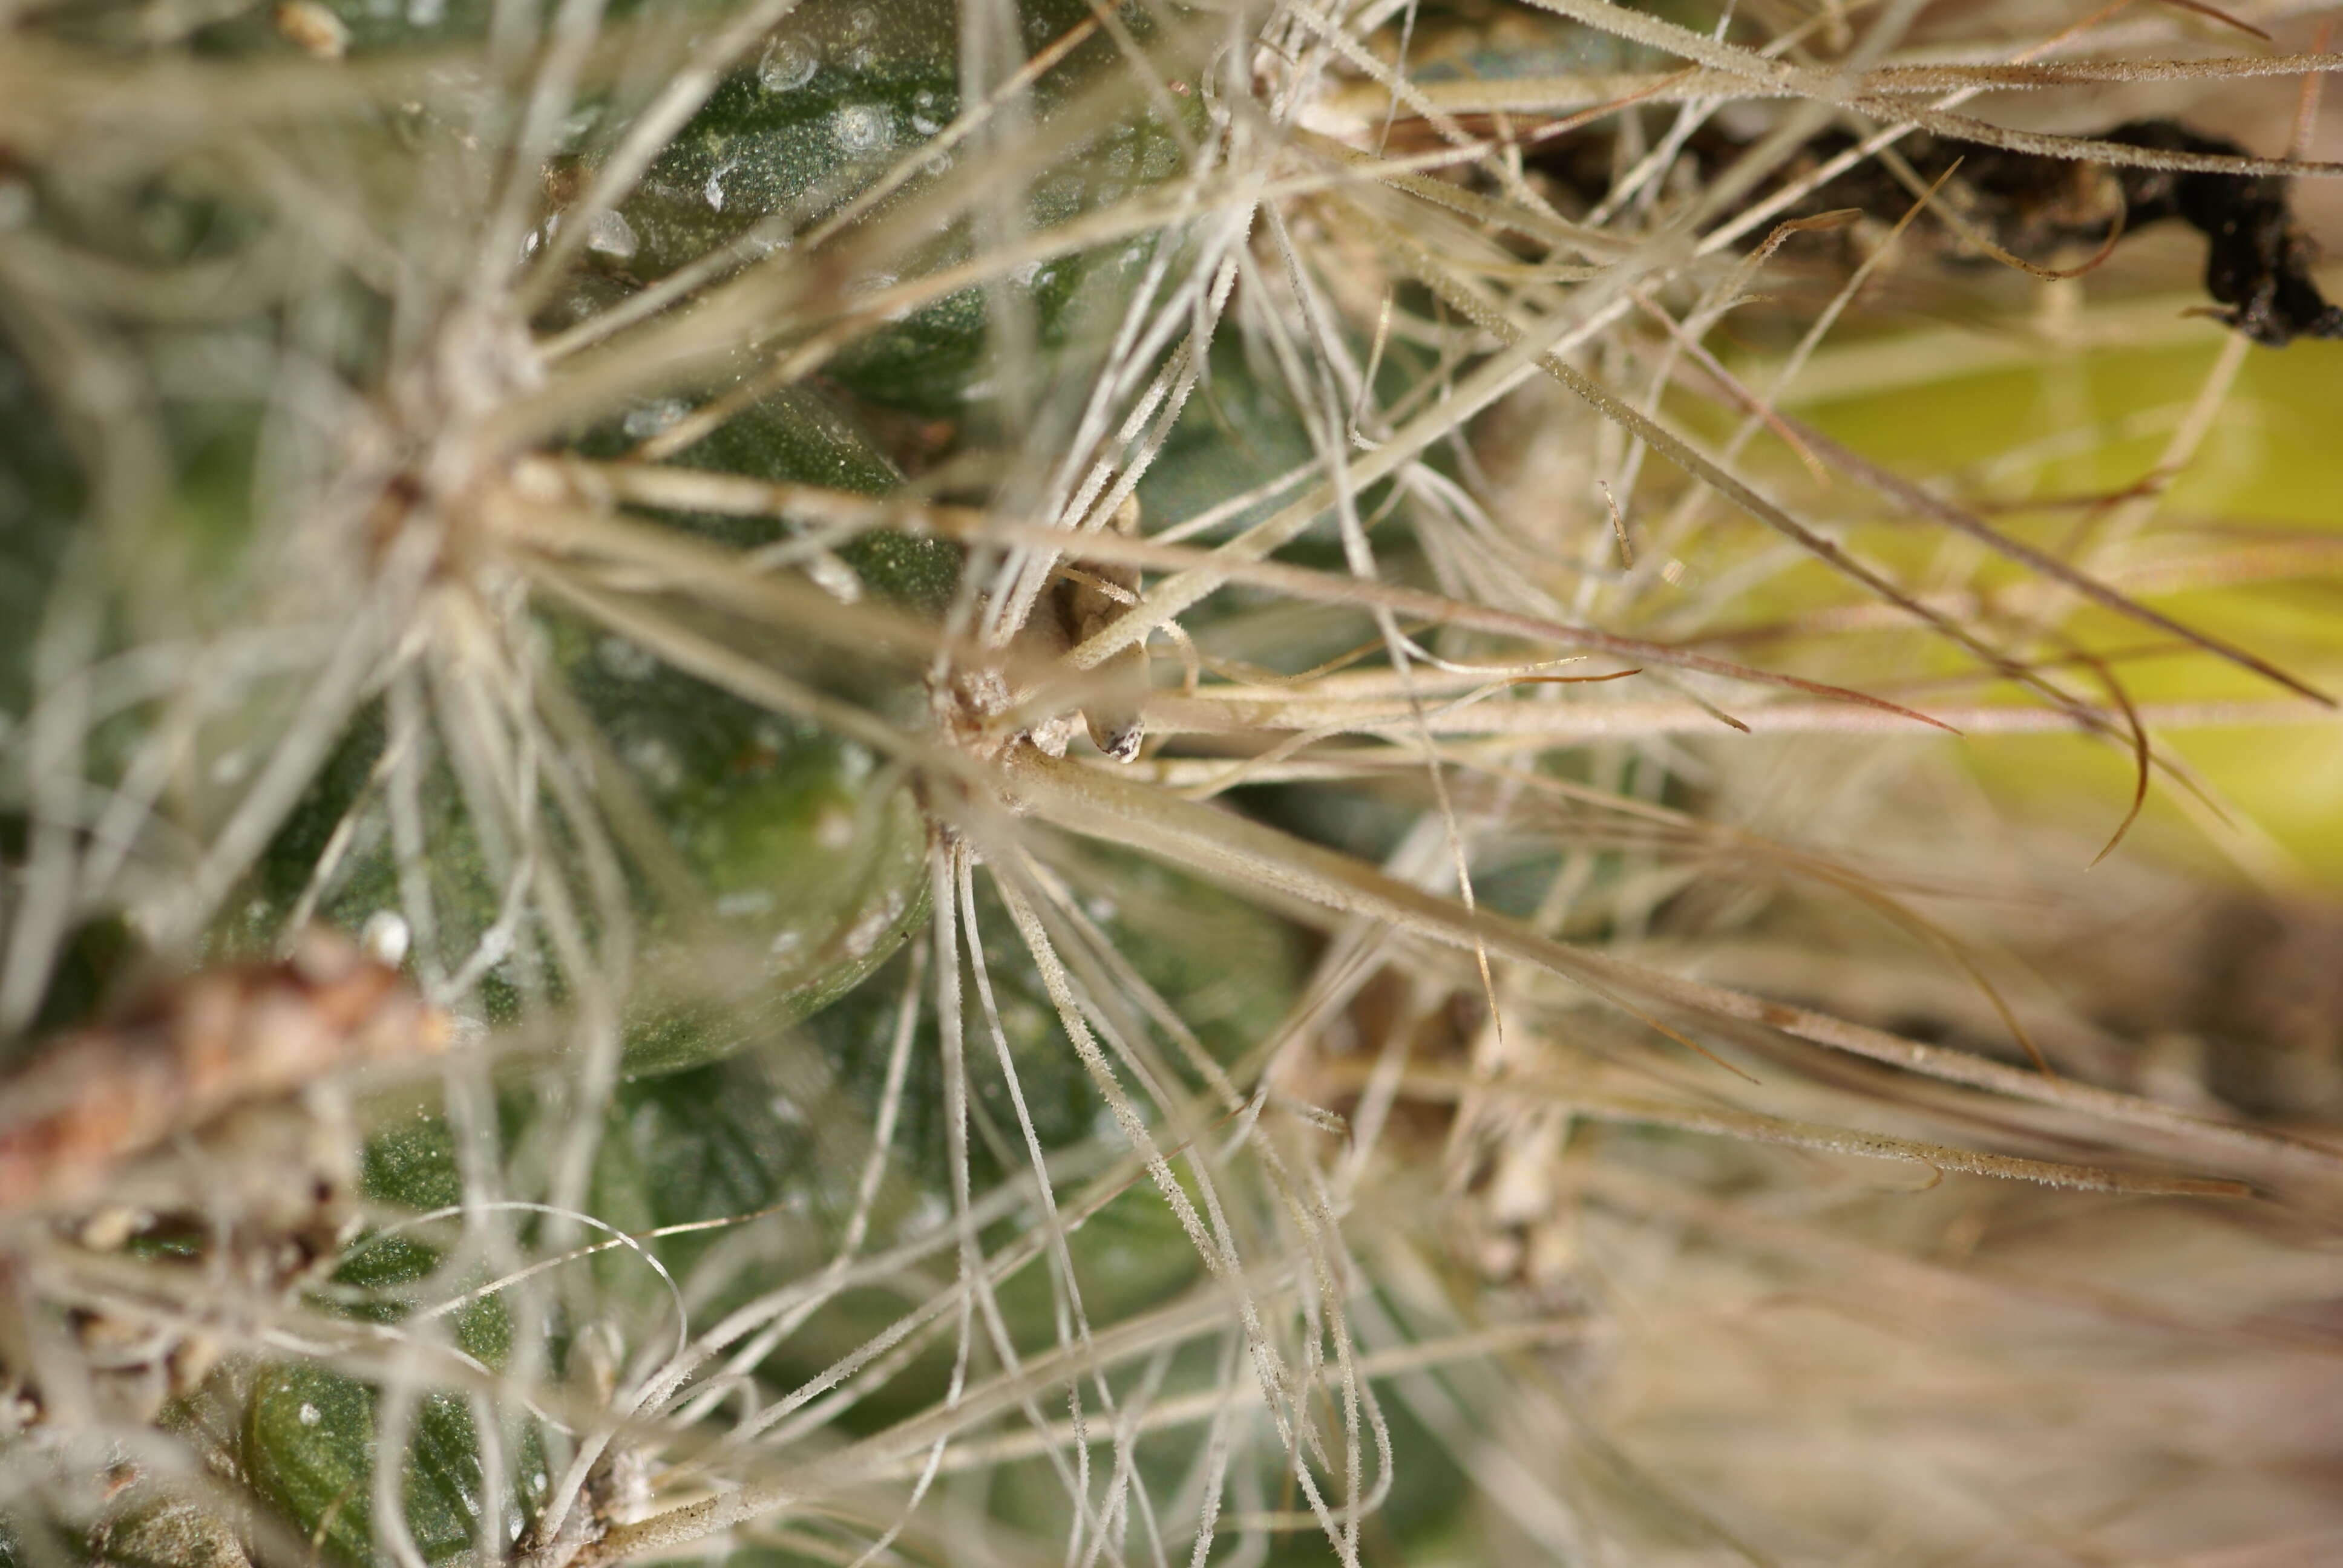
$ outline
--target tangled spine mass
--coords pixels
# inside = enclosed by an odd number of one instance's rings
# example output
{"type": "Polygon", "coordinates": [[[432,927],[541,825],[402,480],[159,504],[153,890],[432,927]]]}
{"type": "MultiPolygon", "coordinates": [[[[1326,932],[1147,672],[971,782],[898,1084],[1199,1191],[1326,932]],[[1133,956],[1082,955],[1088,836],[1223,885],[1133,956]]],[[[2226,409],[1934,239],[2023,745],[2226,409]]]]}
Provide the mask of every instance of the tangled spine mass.
{"type": "Polygon", "coordinates": [[[2257,417],[2278,474],[2334,462],[2258,412],[2338,335],[2288,181],[2324,176],[2297,6],[2031,16],[1910,7],[1689,16],[1585,0],[1444,5],[1051,0],[125,2],[0,12],[0,1562],[584,1568],[620,1561],[1120,1563],[2100,1561],[2318,1551],[2336,1533],[2332,1249],[2343,1076],[2321,849],[2192,738],[2323,722],[2343,657],[2287,607],[2333,572],[2332,539],[2203,461],[2257,417]],[[2010,789],[1998,731],[2059,736],[2030,793],[2010,789]]]}

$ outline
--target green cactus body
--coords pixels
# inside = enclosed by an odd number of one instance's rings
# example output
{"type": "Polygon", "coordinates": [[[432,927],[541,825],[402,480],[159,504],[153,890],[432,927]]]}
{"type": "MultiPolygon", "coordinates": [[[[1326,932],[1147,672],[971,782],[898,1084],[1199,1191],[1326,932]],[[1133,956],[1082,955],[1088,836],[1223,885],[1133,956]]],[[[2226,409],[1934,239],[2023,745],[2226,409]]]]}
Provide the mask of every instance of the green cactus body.
{"type": "MultiPolygon", "coordinates": [[[[2234,447],[2213,484],[2230,391],[2335,411],[2329,344],[2236,353],[2127,239],[2056,294],[1950,255],[2004,203],[2042,233],[2096,233],[2101,170],[2214,181],[2200,137],[2026,151],[1992,116],[2026,101],[2042,124],[2088,123],[2076,93],[2260,93],[2318,63],[2300,6],[2264,5],[2260,52],[2172,7],[2099,12],[2055,41],[2021,7],[1694,5],[1609,0],[107,0],[0,6],[0,1155],[81,1162],[88,1203],[0,1212],[0,1568],[619,1568],[623,1564],[2257,1560],[2334,1536],[2337,1442],[2315,1422],[2258,1418],[2327,1388],[2332,1303],[2310,1285],[2338,1162],[2317,1135],[2343,1104],[2324,928],[2292,907],[2230,920],[2215,982],[2168,1003],[2161,913],[2216,885],[2114,857],[2092,893],[2067,835],[1976,763],[1999,729],[2137,779],[2142,839],[2181,810],[2279,824],[2237,868],[2307,902],[2343,859],[2317,729],[2273,780],[2278,686],[2332,685],[2330,442],[2311,418],[2234,447]],[[1976,139],[1962,176],[1905,205],[1896,127],[1976,139]],[[88,1102],[26,1111],[5,1073],[75,1038],[88,1102]],[[1892,213],[1815,171],[1859,123],[1878,146],[1846,155],[1892,213]],[[385,1044],[332,1008],[384,1006],[408,1031],[385,1044]],[[397,974],[307,924],[368,934],[397,974]],[[367,986],[300,968],[337,947],[367,986]]],[[[2240,188],[2306,337],[2338,337],[2273,164],[2240,188]]],[[[2027,765],[2026,795],[2070,806],[2082,774],[2027,765]]]]}
{"type": "MultiPolygon", "coordinates": [[[[885,958],[921,910],[926,830],[914,803],[868,749],[768,711],[676,670],[639,646],[554,609],[535,618],[543,673],[582,721],[592,764],[640,810],[658,836],[633,845],[657,863],[640,882],[648,984],[635,995],[628,1020],[627,1070],[666,1071],[738,1049],[826,1004],[885,958]]],[[[263,857],[232,928],[240,942],[272,941],[340,829],[350,849],[327,873],[317,911],[350,930],[401,902],[398,853],[379,769],[388,725],[379,706],[367,712],[263,857]]],[[[518,1002],[514,963],[543,962],[540,955],[497,956],[498,923],[513,896],[510,869],[500,876],[482,850],[463,789],[450,770],[433,767],[422,783],[424,876],[438,926],[434,958],[446,974],[472,960],[490,1021],[510,1016],[518,1002]]],[[[894,482],[891,468],[840,415],[809,392],[777,393],[685,455],[684,462],[769,478],[873,491],[894,482]]],[[[848,548],[847,587],[929,608],[949,594],[957,553],[936,542],[878,533],[848,548]]],[[[780,538],[779,528],[692,516],[673,524],[739,548],[780,538]]]]}
{"type": "MultiPolygon", "coordinates": [[[[358,1568],[380,1560],[372,1494],[381,1395],[370,1385],[316,1363],[289,1362],[266,1367],[255,1379],[246,1409],[243,1447],[245,1470],[252,1486],[295,1531],[319,1543],[329,1560],[358,1568]]],[[[472,1552],[479,1539],[483,1476],[474,1421],[464,1399],[450,1392],[423,1393],[412,1413],[411,1436],[401,1462],[399,1494],[405,1503],[405,1528],[422,1561],[436,1564],[472,1552]]],[[[543,1452],[533,1436],[508,1458],[513,1478],[498,1506],[508,1538],[525,1526],[546,1485],[543,1452]]]]}

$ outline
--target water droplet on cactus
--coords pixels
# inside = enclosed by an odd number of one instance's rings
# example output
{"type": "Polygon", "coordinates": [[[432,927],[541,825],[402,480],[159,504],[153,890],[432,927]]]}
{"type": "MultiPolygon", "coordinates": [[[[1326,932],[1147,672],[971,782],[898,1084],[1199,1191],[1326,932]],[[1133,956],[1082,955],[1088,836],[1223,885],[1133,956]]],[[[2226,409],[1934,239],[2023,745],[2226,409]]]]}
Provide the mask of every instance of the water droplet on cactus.
{"type": "Polygon", "coordinates": [[[878,151],[890,146],[893,140],[893,124],[890,112],[883,106],[862,104],[843,106],[833,114],[831,123],[833,138],[840,151],[850,155],[878,151]]]}
{"type": "Polygon", "coordinates": [[[819,56],[813,45],[800,38],[793,36],[777,39],[769,45],[759,63],[756,78],[767,92],[782,93],[803,87],[812,79],[820,65],[819,56]]]}

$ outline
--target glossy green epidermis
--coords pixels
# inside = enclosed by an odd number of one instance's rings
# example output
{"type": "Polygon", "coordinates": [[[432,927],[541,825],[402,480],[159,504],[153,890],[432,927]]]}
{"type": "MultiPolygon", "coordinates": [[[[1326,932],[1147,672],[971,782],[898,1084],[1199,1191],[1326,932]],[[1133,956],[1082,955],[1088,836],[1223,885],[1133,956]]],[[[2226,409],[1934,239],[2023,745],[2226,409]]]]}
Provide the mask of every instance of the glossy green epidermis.
{"type": "MultiPolygon", "coordinates": [[[[869,749],[720,690],[663,662],[657,651],[557,608],[538,611],[536,657],[590,729],[591,764],[603,782],[646,811],[658,838],[630,840],[642,943],[628,1010],[627,1070],[669,1071],[761,1040],[833,1000],[886,958],[923,907],[926,825],[901,777],[869,749]]],[[[346,929],[403,904],[395,839],[377,768],[387,739],[381,709],[366,710],[256,869],[251,903],[232,918],[241,944],[268,943],[353,808],[357,827],[317,909],[346,929]]],[[[680,465],[876,494],[900,481],[898,473],[846,415],[811,387],[768,396],[679,457],[680,465]]],[[[488,855],[453,770],[435,758],[422,770],[417,801],[427,853],[412,871],[428,884],[443,972],[463,966],[505,910],[512,869],[488,855]]],[[[957,583],[958,551],[941,541],[874,533],[840,547],[857,590],[922,614],[938,611],[957,583]]],[[[753,652],[892,709],[917,702],[916,684],[854,650],[808,645],[785,628],[725,626],[714,628],[753,638],[753,652]]],[[[492,964],[480,980],[478,1004],[492,1022],[514,1015],[530,967],[552,994],[567,989],[557,967],[523,935],[521,950],[492,964]]],[[[670,514],[662,524],[742,551],[790,537],[772,520],[670,514]]],[[[680,416],[680,405],[642,410],[635,436],[680,416]]],[[[598,434],[588,447],[617,447],[628,431],[598,434]]],[[[549,810],[545,831],[557,846],[568,831],[549,810]]]]}
{"type": "MultiPolygon", "coordinates": [[[[693,1282],[694,1322],[705,1325],[781,1279],[809,1278],[833,1256],[850,1214],[880,1105],[905,969],[900,960],[791,1036],[728,1060],[621,1085],[603,1128],[587,1208],[603,1222],[639,1235],[679,1280],[726,1249],[730,1273],[693,1282]],[[651,1237],[655,1229],[727,1220],[749,1226],[651,1237]]],[[[1297,932],[1245,901],[1136,858],[1111,856],[1084,869],[1076,894],[1105,935],[1222,1062],[1234,1063],[1273,1030],[1298,991],[1307,956],[1297,932]]],[[[1001,1024],[1035,1134],[1052,1157],[1076,1159],[1059,1184],[1065,1203],[1121,1151],[1097,1087],[1066,1040],[1037,973],[989,892],[979,893],[984,945],[1001,1024]]],[[[1164,1202],[1136,1167],[1068,1241],[1076,1276],[1094,1322],[1111,1322],[1166,1300],[1202,1279],[1202,1265],[1164,1202]]],[[[900,1113],[865,1246],[888,1246],[948,1222],[953,1184],[945,1152],[942,1047],[930,995],[922,995],[900,1113]]],[[[562,1293],[574,1318],[600,1317],[618,1326],[630,1345],[675,1332],[670,1297],[658,1276],[629,1249],[568,1262],[548,1286],[562,1293]]],[[[385,1131],[368,1144],[364,1189],[376,1203],[425,1211],[458,1201],[462,1190],[453,1136],[435,1115],[385,1131]]],[[[967,989],[967,1067],[973,1098],[972,1177],[980,1190],[1023,1173],[1027,1159],[1014,1104],[970,978],[967,989]]],[[[849,1292],[816,1313],[771,1352],[759,1375],[777,1392],[815,1375],[867,1338],[874,1316],[900,1313],[902,1298],[893,1289],[849,1292]]],[[[445,1238],[417,1231],[378,1234],[355,1247],[336,1284],[387,1292],[428,1275],[446,1255],[445,1238]]],[[[940,1342],[840,1419],[844,1430],[869,1431],[930,1405],[944,1392],[953,1356],[940,1342]]],[[[1000,1287],[1010,1332],[1030,1352],[1055,1342],[1048,1262],[1036,1260],[1000,1287]]],[[[508,1137],[524,1137],[535,1110],[515,1091],[501,1118],[508,1137]]],[[[988,1251],[1017,1242],[1025,1224],[1004,1221],[983,1237],[988,1251]]],[[[523,1238],[542,1234],[544,1221],[523,1219],[523,1238]]],[[[1155,1053],[1177,1062],[1167,1041],[1155,1053]]]]}
{"type": "MultiPolygon", "coordinates": [[[[694,1322],[708,1323],[779,1279],[807,1277],[831,1258],[850,1211],[880,1106],[906,970],[902,959],[790,1035],[726,1060],[622,1085],[604,1125],[588,1209],[604,1222],[634,1233],[729,1218],[753,1223],[758,1262],[720,1283],[695,1287],[694,1322]]],[[[1292,928],[1236,897],[1136,858],[1112,855],[1085,866],[1076,893],[1104,935],[1196,1033],[1208,1054],[1232,1066],[1276,1029],[1305,973],[1305,946],[1292,928]]],[[[1019,1087],[1042,1148],[1061,1158],[1102,1137],[1095,1171],[1121,1150],[1099,1090],[1068,1042],[1035,969],[990,892],[979,893],[989,976],[1019,1087]]],[[[1202,1266],[1164,1203],[1137,1171],[1069,1242],[1084,1298],[1096,1321],[1112,1322],[1196,1282],[1202,1266]]],[[[921,995],[900,1112],[866,1246],[881,1247],[946,1222],[953,1183],[945,1150],[942,1044],[930,993],[921,995]]],[[[429,1116],[385,1131],[368,1144],[364,1190],[378,1202],[424,1211],[460,1201],[456,1147],[445,1122],[429,1116]]],[[[980,1191],[1024,1173],[1027,1159],[1015,1106],[970,976],[965,987],[967,1069],[973,1101],[972,1178],[980,1191]]],[[[873,1312],[900,1311],[900,1296],[882,1291],[850,1292],[817,1314],[773,1352],[762,1374],[778,1388],[814,1375],[868,1335],[873,1312]]],[[[617,1250],[563,1267],[590,1275],[593,1296],[633,1340],[674,1332],[669,1299],[659,1278],[631,1251],[617,1250]]],[[[390,1285],[424,1276],[442,1256],[438,1241],[409,1232],[367,1241],[337,1282],[390,1285]]],[[[938,1345],[843,1422],[860,1431],[912,1412],[940,1395],[952,1357],[938,1345]]],[[[1001,1286],[1002,1305],[1020,1344],[1037,1351],[1051,1343],[1054,1319],[1046,1263],[1034,1263],[1001,1286]]],[[[720,1229],[652,1238],[647,1243],[679,1279],[717,1250],[745,1245],[720,1229]]],[[[520,1095],[508,1096],[506,1131],[520,1137],[534,1112],[520,1095]]],[[[988,1248],[1014,1242],[1022,1226],[1005,1222],[984,1238],[988,1248]]],[[[1179,1060],[1169,1042],[1156,1042],[1159,1057],[1179,1060]]]]}
{"type": "MultiPolygon", "coordinates": [[[[558,618],[548,618],[557,662],[607,745],[706,890],[713,920],[654,929],[644,968],[649,980],[628,1045],[630,1071],[670,1070],[737,1049],[828,1004],[886,959],[924,908],[926,827],[914,799],[883,759],[860,745],[733,698],[661,664],[650,650],[558,618]],[[702,996],[666,984],[666,976],[687,968],[706,976],[710,938],[728,949],[732,974],[702,996]]],[[[878,494],[896,487],[901,476],[844,411],[809,387],[788,387],[764,397],[679,456],[679,466],[878,494]]],[[[860,536],[838,548],[858,591],[927,616],[940,613],[958,585],[959,551],[940,541],[885,532],[860,536]]],[[[875,674],[856,649],[825,648],[813,655],[814,671],[857,688],[862,699],[897,709],[917,699],[903,673],[875,674]]],[[[733,549],[751,549],[789,537],[783,526],[769,520],[680,514],[668,523],[733,549]]]]}
{"type": "MultiPolygon", "coordinates": [[[[1216,337],[1209,356],[1209,375],[1200,383],[1139,485],[1139,495],[1151,530],[1175,526],[1215,508],[1232,498],[1252,492],[1311,462],[1316,455],[1308,433],[1273,375],[1261,374],[1235,332],[1216,337]]],[[[1232,535],[1280,511],[1303,492],[1308,480],[1256,502],[1230,518],[1214,535],[1232,535]]]]}
{"type": "MultiPolygon", "coordinates": [[[[644,848],[679,873],[686,889],[643,881],[638,989],[628,1008],[627,1070],[665,1071],[739,1048],[826,1004],[882,960],[920,913],[927,829],[914,801],[864,748],[766,712],[678,673],[631,644],[570,621],[548,621],[557,666],[595,722],[599,755],[661,831],[665,840],[644,848]]],[[[317,909],[323,919],[354,930],[377,911],[404,908],[395,843],[381,792],[367,784],[382,746],[379,720],[369,718],[290,819],[256,872],[253,895],[228,928],[236,946],[270,941],[348,807],[357,806],[357,831],[317,909]]],[[[445,768],[427,769],[418,802],[429,853],[417,869],[429,887],[441,965],[452,970],[488,935],[507,900],[508,872],[483,855],[460,789],[445,768]]],[[[492,1022],[514,1014],[530,962],[556,996],[565,988],[543,952],[510,954],[482,975],[478,1001],[492,1022]]]]}
{"type": "MultiPolygon", "coordinates": [[[[246,1412],[242,1446],[245,1478],[287,1525],[319,1543],[328,1560],[358,1568],[391,1559],[377,1539],[373,1494],[383,1401],[378,1389],[322,1364],[293,1362],[266,1367],[256,1375],[246,1412]]],[[[470,1406],[462,1395],[444,1389],[422,1392],[412,1408],[398,1486],[407,1533],[425,1563],[446,1563],[471,1551],[478,1543],[486,1476],[470,1406]]],[[[498,1508],[508,1542],[530,1520],[548,1484],[542,1441],[531,1427],[523,1427],[502,1444],[506,1474],[498,1508]]]]}
{"type": "MultiPolygon", "coordinates": [[[[748,68],[730,75],[654,164],[596,242],[599,264],[632,278],[654,279],[757,230],[775,248],[840,208],[910,158],[921,170],[873,209],[880,217],[941,180],[968,177],[982,140],[924,156],[920,150],[960,115],[959,7],[949,0],[912,0],[887,5],[827,0],[793,12],[748,68]]],[[[991,285],[948,293],[862,335],[825,366],[826,373],[870,401],[930,416],[956,417],[984,398],[994,365],[995,309],[1005,306],[1047,351],[1060,348],[1153,252],[1144,236],[1026,265],[991,285]]],[[[1022,194],[1023,225],[1044,231],[1172,176],[1182,164],[1180,135],[1142,98],[1125,114],[1078,139],[1022,194]]],[[[1044,124],[1114,56],[1110,39],[1092,37],[1037,82],[1031,109],[1044,124]]],[[[847,297],[962,263],[975,252],[967,226],[956,224],[893,264],[892,271],[847,280],[847,297]]],[[[1038,51],[1091,15],[1087,5],[1028,2],[1020,10],[1023,48],[1038,51]]],[[[1151,31],[1141,7],[1125,20],[1142,36],[1151,31]]]]}
{"type": "MultiPolygon", "coordinates": [[[[446,1314],[418,1320],[417,1312],[494,1283],[478,1265],[458,1280],[444,1276],[455,1221],[427,1226],[394,1222],[370,1230],[344,1251],[330,1282],[311,1298],[315,1308],[437,1339],[437,1346],[417,1360],[415,1395],[398,1487],[407,1531],[427,1564],[453,1560],[475,1547],[486,1475],[466,1377],[506,1371],[512,1363],[514,1323],[501,1292],[486,1290],[446,1314]]],[[[297,1535],[319,1542],[327,1560],[360,1568],[387,1559],[374,1525],[374,1477],[381,1457],[383,1400],[379,1385],[318,1361],[270,1361],[254,1371],[241,1414],[240,1454],[246,1481],[297,1535]]],[[[377,1213],[441,1211],[461,1202],[462,1184],[454,1140],[445,1120],[427,1114],[390,1126],[367,1142],[360,1190],[377,1213]]],[[[531,1523],[549,1487],[545,1435],[533,1418],[510,1412],[497,1446],[504,1481],[499,1503],[507,1543],[531,1523]]],[[[543,1227],[533,1218],[520,1229],[532,1235],[543,1227]]]]}
{"type": "MultiPolygon", "coordinates": [[[[902,484],[901,472],[849,411],[814,387],[800,386],[779,389],[743,410],[674,459],[680,466],[880,496],[902,484]]],[[[837,546],[836,554],[852,569],[863,591],[931,620],[940,617],[958,588],[960,556],[958,548],[942,540],[883,530],[860,534],[837,546]]],[[[769,520],[689,514],[672,516],[674,524],[729,548],[749,550],[786,536],[769,520]]],[[[635,421],[634,430],[644,431],[681,414],[683,404],[656,405],[635,421]]]]}
{"type": "MultiPolygon", "coordinates": [[[[1102,850],[1085,859],[1071,889],[1104,939],[1191,1029],[1209,1056],[1229,1067],[1273,1034],[1297,991],[1305,959],[1302,937],[1283,921],[1232,893],[1141,858],[1102,850]]],[[[1066,1148],[1107,1128],[1109,1113],[1093,1081],[1068,1042],[1037,968],[981,876],[977,901],[983,946],[1000,1020],[1039,1138],[1046,1151],[1066,1148]]],[[[842,1004],[806,1025],[850,1079],[874,1097],[882,1079],[905,961],[900,960],[842,1004]]],[[[974,1151],[980,1181],[1016,1175],[1024,1160],[1013,1106],[971,972],[963,985],[971,1097],[978,1112],[1004,1132],[1016,1157],[1004,1167],[980,1139],[974,1151]]],[[[928,1179],[940,1185],[947,1176],[940,1080],[915,1081],[907,1104],[905,1146],[917,1152],[928,1179]]],[[[941,1049],[930,998],[923,999],[917,1057],[929,1060],[941,1049]]],[[[1155,1049],[1177,1060],[1167,1044],[1155,1049]]]]}
{"type": "MultiPolygon", "coordinates": [[[[706,895],[707,910],[654,924],[649,932],[628,1055],[631,1071],[665,1070],[739,1048],[828,1003],[885,959],[920,910],[927,831],[915,800],[865,748],[752,708],[660,665],[632,645],[604,635],[563,661],[580,699],[598,716],[604,738],[706,895]]],[[[558,629],[557,647],[588,638],[575,627],[558,629]]]]}

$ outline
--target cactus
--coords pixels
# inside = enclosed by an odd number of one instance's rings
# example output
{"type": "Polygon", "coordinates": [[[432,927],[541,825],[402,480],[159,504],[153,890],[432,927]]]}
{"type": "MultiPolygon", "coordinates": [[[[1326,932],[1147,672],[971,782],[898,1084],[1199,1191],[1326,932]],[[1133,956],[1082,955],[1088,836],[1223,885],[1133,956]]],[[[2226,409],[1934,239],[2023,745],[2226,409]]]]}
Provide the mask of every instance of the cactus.
{"type": "Polygon", "coordinates": [[[2300,216],[2324,51],[2288,5],[2028,17],[1826,7],[1809,17],[1570,0],[1416,6],[1031,0],[125,0],[0,15],[0,1563],[585,1568],[621,1562],[1846,1562],[1861,1553],[2022,1563],[2284,1551],[2337,1530],[2332,1433],[2296,1413],[2334,1381],[2318,1261],[2342,1175],[2331,808],[2299,792],[2331,759],[2329,442],[2336,327],[2300,216]]]}

